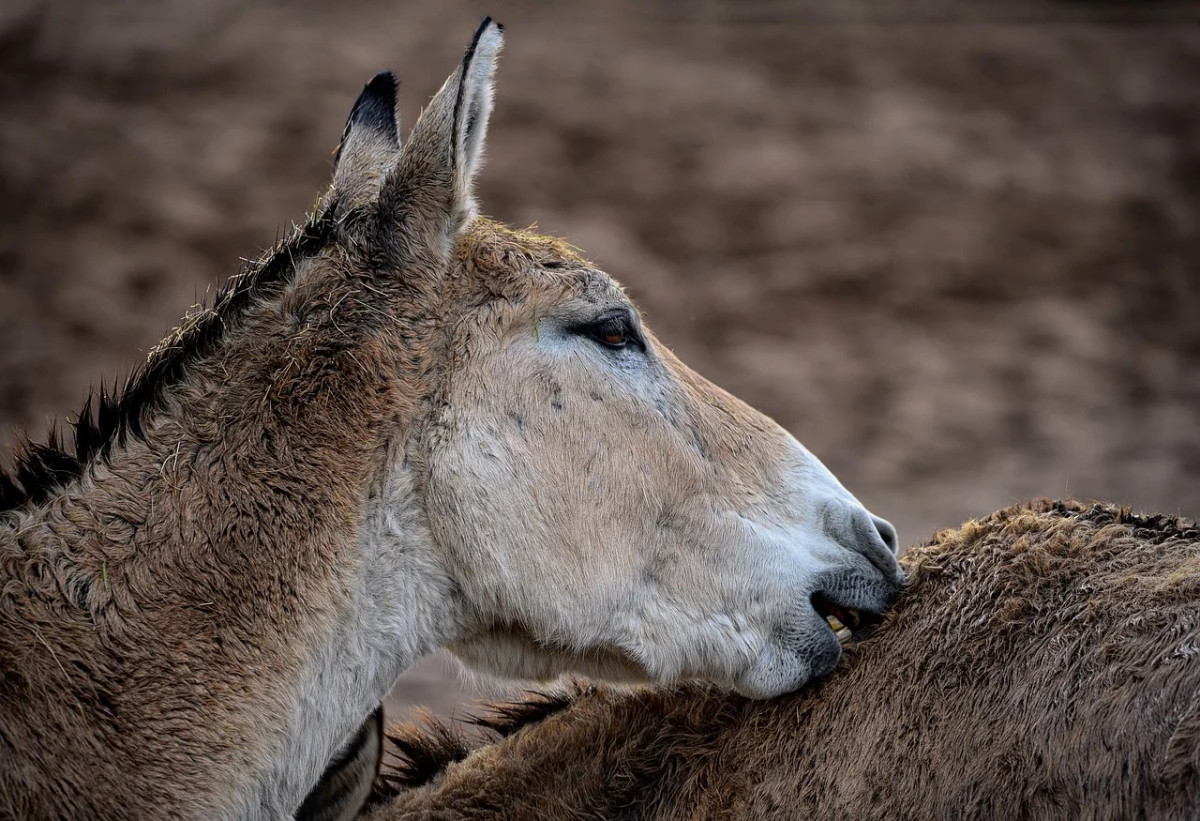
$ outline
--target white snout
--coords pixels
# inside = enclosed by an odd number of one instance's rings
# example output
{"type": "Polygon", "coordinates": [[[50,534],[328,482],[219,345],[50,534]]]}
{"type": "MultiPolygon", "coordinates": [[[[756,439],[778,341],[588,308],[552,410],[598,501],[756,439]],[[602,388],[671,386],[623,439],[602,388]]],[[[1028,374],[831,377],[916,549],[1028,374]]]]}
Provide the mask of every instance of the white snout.
{"type": "Polygon", "coordinates": [[[780,598],[756,660],[735,679],[734,687],[748,697],[767,698],[795,690],[813,678],[829,673],[841,658],[842,646],[835,632],[812,604],[816,595],[842,608],[879,614],[903,587],[904,575],[897,560],[898,536],[891,523],[869,512],[823,465],[797,443],[796,447],[801,459],[791,478],[794,519],[782,528],[774,527],[774,546],[783,548],[784,559],[780,571],[780,598]]]}

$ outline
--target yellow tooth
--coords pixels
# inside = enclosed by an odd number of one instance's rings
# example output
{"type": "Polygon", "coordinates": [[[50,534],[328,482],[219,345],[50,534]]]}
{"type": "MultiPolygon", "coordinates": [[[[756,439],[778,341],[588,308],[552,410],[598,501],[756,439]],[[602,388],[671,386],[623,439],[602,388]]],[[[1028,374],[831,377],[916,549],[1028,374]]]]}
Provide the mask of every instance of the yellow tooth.
{"type": "Polygon", "coordinates": [[[824,617],[840,642],[844,642],[853,636],[852,631],[847,627],[834,615],[829,615],[824,617]]]}

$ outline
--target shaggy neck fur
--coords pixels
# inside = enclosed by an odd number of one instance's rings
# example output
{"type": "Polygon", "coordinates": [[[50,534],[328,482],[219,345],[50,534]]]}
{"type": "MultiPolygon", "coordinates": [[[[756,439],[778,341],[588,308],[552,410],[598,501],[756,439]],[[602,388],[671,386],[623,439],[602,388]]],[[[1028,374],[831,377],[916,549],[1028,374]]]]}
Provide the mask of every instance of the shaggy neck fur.
{"type": "Polygon", "coordinates": [[[394,78],[385,72],[370,82],[352,110],[338,153],[333,183],[319,214],[253,272],[232,280],[211,309],[199,311],[155,350],[118,399],[101,392],[97,418],[84,408],[71,453],[56,442],[26,448],[11,475],[0,474],[0,816],[118,818],[280,818],[293,813],[341,743],[359,727],[405,667],[455,634],[458,617],[447,570],[438,565],[408,458],[439,376],[440,290],[454,236],[473,214],[471,186],[481,159],[501,30],[485,19],[458,69],[419,118],[406,152],[399,154],[394,78]]]}
{"type": "Polygon", "coordinates": [[[297,800],[315,783],[334,752],[361,727],[363,716],[371,713],[404,670],[452,639],[460,619],[452,582],[433,558],[429,535],[408,473],[397,473],[369,501],[351,595],[336,621],[333,633],[304,672],[300,680],[294,709],[287,715],[282,740],[248,796],[252,812],[257,799],[267,815],[294,810],[297,800]]]}
{"type": "Polygon", "coordinates": [[[341,742],[359,726],[406,667],[454,634],[457,620],[446,571],[437,566],[405,454],[437,375],[429,336],[436,305],[405,289],[385,288],[368,276],[346,277],[352,254],[378,254],[348,233],[362,220],[353,210],[339,218],[335,203],[253,274],[234,281],[212,308],[191,318],[155,352],[121,398],[103,401],[97,423],[81,423],[77,463],[68,471],[18,470],[20,504],[0,518],[0,811],[19,817],[278,817],[293,812],[341,742]]]}
{"type": "MultiPolygon", "coordinates": [[[[250,309],[222,345],[189,363],[186,381],[163,390],[138,437],[111,448],[48,501],[7,514],[0,536],[0,809],[17,817],[281,817],[294,811],[336,749],[376,705],[404,668],[452,635],[456,619],[445,574],[435,564],[409,470],[388,468],[403,461],[409,425],[396,411],[416,407],[421,388],[395,380],[406,364],[394,361],[404,315],[392,309],[388,331],[325,306],[296,316],[285,292],[250,309]],[[264,329],[283,324],[286,342],[264,329]]],[[[317,276],[303,289],[329,289],[331,301],[357,287],[317,276]]],[[[360,292],[342,304],[379,314],[360,292]]]]}

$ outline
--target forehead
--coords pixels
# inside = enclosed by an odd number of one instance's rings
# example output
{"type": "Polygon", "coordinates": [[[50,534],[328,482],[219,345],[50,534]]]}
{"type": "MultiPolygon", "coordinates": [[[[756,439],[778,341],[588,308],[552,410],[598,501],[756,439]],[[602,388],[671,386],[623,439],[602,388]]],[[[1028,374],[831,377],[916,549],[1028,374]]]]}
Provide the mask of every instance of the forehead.
{"type": "Polygon", "coordinates": [[[568,300],[584,306],[600,307],[629,302],[621,286],[607,274],[596,267],[565,241],[527,231],[515,230],[481,217],[460,237],[457,252],[459,273],[467,290],[482,291],[491,296],[515,301],[540,300],[545,305],[568,300]]]}

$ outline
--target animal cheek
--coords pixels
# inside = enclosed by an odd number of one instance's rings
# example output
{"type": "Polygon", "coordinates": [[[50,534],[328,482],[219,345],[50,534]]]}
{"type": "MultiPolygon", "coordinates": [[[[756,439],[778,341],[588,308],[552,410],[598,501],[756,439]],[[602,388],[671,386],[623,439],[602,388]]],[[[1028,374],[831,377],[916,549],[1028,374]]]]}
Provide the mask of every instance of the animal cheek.
{"type": "Polygon", "coordinates": [[[640,575],[640,580],[647,589],[660,591],[677,558],[663,549],[655,552],[650,556],[642,567],[640,575]]]}

